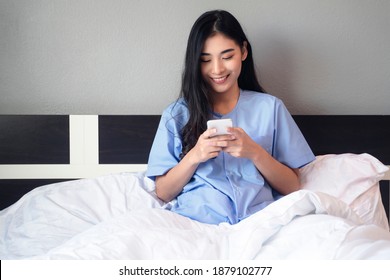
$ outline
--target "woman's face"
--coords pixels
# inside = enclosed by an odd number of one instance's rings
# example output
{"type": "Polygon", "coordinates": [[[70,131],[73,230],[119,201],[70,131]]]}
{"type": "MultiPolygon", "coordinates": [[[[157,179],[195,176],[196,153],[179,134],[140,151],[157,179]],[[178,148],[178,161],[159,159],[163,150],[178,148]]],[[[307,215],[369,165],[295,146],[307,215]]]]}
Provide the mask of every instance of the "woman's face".
{"type": "Polygon", "coordinates": [[[246,59],[247,54],[247,50],[245,46],[242,49],[236,42],[220,33],[217,33],[210,37],[205,41],[201,56],[200,67],[203,78],[210,87],[211,91],[214,93],[224,93],[229,94],[238,93],[239,90],[238,85],[238,78],[241,71],[242,61],[246,59]]]}

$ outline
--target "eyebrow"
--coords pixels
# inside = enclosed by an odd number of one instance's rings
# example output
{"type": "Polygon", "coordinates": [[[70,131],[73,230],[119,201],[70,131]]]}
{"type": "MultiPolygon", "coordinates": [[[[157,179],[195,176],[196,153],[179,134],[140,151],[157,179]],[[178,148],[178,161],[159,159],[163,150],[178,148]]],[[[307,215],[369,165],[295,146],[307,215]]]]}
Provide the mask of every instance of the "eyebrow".
{"type": "MultiPolygon", "coordinates": [[[[220,54],[223,54],[234,51],[234,49],[232,48],[228,49],[227,49],[221,52],[220,54]]],[[[201,53],[201,56],[205,56],[212,55],[210,53],[201,53]]]]}

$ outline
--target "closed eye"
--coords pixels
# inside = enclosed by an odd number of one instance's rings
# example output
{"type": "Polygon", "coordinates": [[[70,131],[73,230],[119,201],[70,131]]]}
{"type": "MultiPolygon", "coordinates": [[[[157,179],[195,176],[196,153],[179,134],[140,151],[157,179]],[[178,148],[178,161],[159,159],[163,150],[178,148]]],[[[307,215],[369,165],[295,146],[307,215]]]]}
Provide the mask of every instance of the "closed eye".
{"type": "MultiPolygon", "coordinates": [[[[204,63],[210,62],[212,60],[210,59],[201,58],[200,61],[204,63]]],[[[222,57],[223,60],[229,60],[233,58],[235,56],[233,55],[226,57],[222,57]]]]}

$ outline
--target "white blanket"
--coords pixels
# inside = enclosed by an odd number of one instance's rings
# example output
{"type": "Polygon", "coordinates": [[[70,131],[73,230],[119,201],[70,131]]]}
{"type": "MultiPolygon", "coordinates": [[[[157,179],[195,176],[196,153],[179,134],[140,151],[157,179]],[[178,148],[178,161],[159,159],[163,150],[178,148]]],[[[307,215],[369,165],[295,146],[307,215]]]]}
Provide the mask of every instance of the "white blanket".
{"type": "Polygon", "coordinates": [[[12,206],[0,212],[0,259],[390,259],[390,232],[376,225],[364,224],[348,205],[334,197],[323,193],[303,190],[290,194],[270,205],[263,210],[235,225],[224,224],[214,225],[203,224],[166,210],[167,206],[155,197],[153,182],[146,178],[143,173],[123,173],[44,186],[33,190],[12,206]]]}

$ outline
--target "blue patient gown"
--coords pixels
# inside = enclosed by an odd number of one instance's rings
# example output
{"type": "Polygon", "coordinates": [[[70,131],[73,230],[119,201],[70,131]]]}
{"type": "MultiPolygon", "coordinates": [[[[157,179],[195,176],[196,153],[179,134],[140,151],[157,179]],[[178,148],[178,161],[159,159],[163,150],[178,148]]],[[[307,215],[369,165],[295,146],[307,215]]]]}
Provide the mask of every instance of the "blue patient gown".
{"type": "MultiPolygon", "coordinates": [[[[279,198],[280,194],[273,190],[250,160],[243,158],[235,158],[226,153],[221,152],[218,157],[209,160],[199,165],[194,175],[178,196],[171,210],[185,216],[198,221],[213,224],[224,222],[234,224],[256,212],[262,209],[279,198]]],[[[226,115],[213,114],[213,118],[232,118],[234,127],[240,127],[255,141],[277,160],[292,168],[299,168],[314,160],[314,156],[304,137],[281,100],[268,94],[241,90],[239,99],[234,109],[226,115]]],[[[152,179],[167,172],[179,162],[179,156],[182,150],[182,143],[180,133],[188,118],[188,110],[184,101],[180,99],[164,110],[149,156],[148,167],[146,175],[152,179]]]]}

